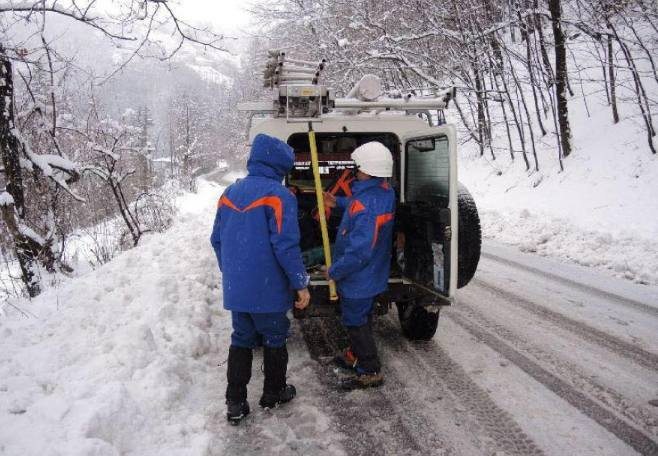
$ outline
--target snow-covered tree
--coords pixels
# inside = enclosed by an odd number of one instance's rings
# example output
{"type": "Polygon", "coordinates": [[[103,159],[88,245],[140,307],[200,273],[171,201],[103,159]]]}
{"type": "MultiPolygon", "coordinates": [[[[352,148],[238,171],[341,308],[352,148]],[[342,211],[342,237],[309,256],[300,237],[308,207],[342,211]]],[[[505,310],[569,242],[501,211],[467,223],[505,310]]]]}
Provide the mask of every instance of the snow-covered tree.
{"type": "Polygon", "coordinates": [[[486,0],[448,0],[444,2],[412,0],[374,2],[362,0],[286,0],[282,1],[262,1],[255,9],[272,47],[285,49],[311,59],[328,58],[328,81],[343,93],[366,72],[377,73],[390,89],[425,95],[445,86],[456,86],[460,92],[455,104],[464,135],[477,143],[483,156],[487,151],[496,160],[496,148],[506,149],[513,158],[520,156],[531,174],[539,169],[537,142],[551,132],[560,163],[572,152],[568,107],[579,99],[586,104],[596,93],[585,93],[583,86],[598,83],[611,106],[614,121],[618,122],[621,103],[626,106],[631,117],[641,119],[646,131],[650,152],[655,153],[656,130],[652,122],[657,103],[650,95],[656,83],[656,68],[658,3],[646,0],[616,2],[604,0],[516,0],[505,2],[486,0]],[[492,140],[497,137],[506,138],[506,146],[492,140]],[[582,89],[579,98],[574,88],[582,89]]]}
{"type": "MultiPolygon", "coordinates": [[[[66,80],[75,69],[74,59],[57,47],[58,38],[48,34],[48,23],[58,18],[86,27],[90,35],[101,34],[120,50],[121,60],[103,79],[113,76],[136,58],[147,56],[168,59],[177,54],[186,41],[200,44],[208,48],[223,51],[223,37],[208,30],[191,26],[180,19],[175,12],[175,7],[164,1],[144,0],[125,0],[108,5],[92,0],[69,2],[53,0],[0,1],[0,131],[0,154],[2,158],[2,219],[9,232],[9,241],[20,265],[22,280],[29,295],[34,296],[40,292],[38,265],[42,265],[50,272],[71,270],[63,261],[58,243],[64,241],[59,210],[65,204],[63,196],[78,202],[85,200],[70,186],[81,177],[75,155],[82,149],[75,131],[61,122],[67,104],[62,94],[66,80]],[[174,39],[169,41],[160,39],[163,32],[174,39]],[[15,105],[15,100],[21,101],[20,110],[15,105]],[[20,76],[20,94],[16,93],[20,76]]],[[[137,153],[148,166],[149,145],[145,142],[137,153]]],[[[147,187],[149,183],[146,176],[142,186],[147,187]]],[[[143,126],[146,131],[147,119],[143,126]]]]}

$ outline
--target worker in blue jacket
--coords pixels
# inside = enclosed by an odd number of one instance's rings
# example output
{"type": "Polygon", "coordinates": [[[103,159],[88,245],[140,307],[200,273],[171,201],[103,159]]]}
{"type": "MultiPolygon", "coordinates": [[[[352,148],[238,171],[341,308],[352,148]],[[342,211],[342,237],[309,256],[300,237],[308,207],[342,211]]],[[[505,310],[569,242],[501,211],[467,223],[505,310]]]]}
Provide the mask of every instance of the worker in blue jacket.
{"type": "Polygon", "coordinates": [[[297,296],[294,306],[303,310],[311,300],[308,290],[309,277],[303,263],[299,245],[300,237],[297,214],[297,202],[295,196],[281,183],[294,164],[293,149],[280,140],[260,133],[254,138],[247,166],[248,176],[229,186],[219,200],[211,240],[222,275],[224,308],[231,311],[233,329],[228,359],[226,400],[228,405],[227,418],[233,425],[238,423],[250,412],[247,397],[247,385],[251,377],[252,350],[261,344],[264,348],[264,381],[263,394],[259,403],[262,408],[272,408],[293,399],[296,394],[295,386],[286,384],[288,355],[286,341],[290,323],[286,313],[292,308],[295,291],[297,296]]]}
{"type": "Polygon", "coordinates": [[[390,269],[394,227],[395,195],[386,178],[392,177],[393,161],[390,151],[380,142],[369,142],[355,149],[351,156],[356,166],[356,179],[351,185],[352,196],[348,198],[325,194],[328,206],[344,209],[334,248],[334,263],[327,272],[328,278],[336,281],[341,304],[342,322],[350,335],[351,347],[335,358],[336,364],[354,370],[354,375],[341,384],[344,388],[349,389],[380,386],[384,381],[372,331],[372,314],[375,297],[387,289],[390,269]]]}

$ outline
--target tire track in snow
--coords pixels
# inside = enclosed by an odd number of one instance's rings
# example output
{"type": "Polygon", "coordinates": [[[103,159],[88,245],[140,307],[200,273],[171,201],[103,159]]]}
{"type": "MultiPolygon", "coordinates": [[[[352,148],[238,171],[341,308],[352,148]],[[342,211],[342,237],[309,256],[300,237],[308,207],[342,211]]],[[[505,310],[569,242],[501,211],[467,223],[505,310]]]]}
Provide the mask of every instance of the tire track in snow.
{"type": "Polygon", "coordinates": [[[404,383],[396,379],[387,379],[385,386],[379,389],[348,393],[338,391],[334,382],[338,380],[332,369],[320,360],[333,355],[339,350],[339,346],[347,346],[346,335],[335,318],[309,318],[300,321],[302,333],[312,357],[318,361],[316,370],[319,381],[327,386],[326,404],[331,410],[339,429],[346,437],[342,443],[349,454],[358,455],[386,454],[397,455],[447,455],[458,454],[439,437],[436,429],[423,416],[416,412],[421,404],[413,404],[413,400],[405,391],[404,383]],[[402,411],[400,404],[408,404],[402,411]]]}
{"type": "Polygon", "coordinates": [[[459,315],[449,314],[447,317],[516,365],[520,369],[587,416],[638,452],[644,455],[658,455],[658,443],[605,408],[589,398],[582,392],[577,390],[570,385],[503,341],[476,324],[459,315]]]}
{"type": "MultiPolygon", "coordinates": [[[[381,394],[373,395],[368,402],[369,414],[364,414],[362,408],[366,404],[357,404],[349,394],[339,395],[332,381],[331,369],[319,362],[317,372],[318,379],[321,383],[325,383],[329,391],[327,396],[328,404],[332,411],[341,432],[347,437],[343,442],[344,447],[353,455],[364,455],[373,453],[384,454],[388,451],[402,454],[409,450],[420,452],[420,447],[399,420],[389,418],[386,432],[380,432],[384,435],[375,435],[373,430],[382,428],[381,420],[386,418],[392,408],[381,394]],[[384,442],[383,436],[390,441],[384,442]],[[359,438],[348,438],[352,435],[359,438]]],[[[300,321],[303,336],[312,358],[318,361],[325,357],[334,355],[338,350],[338,341],[343,338],[341,334],[329,332],[327,325],[328,318],[311,318],[300,321]]]]}
{"type": "Polygon", "coordinates": [[[535,274],[566,285],[570,287],[586,293],[590,295],[594,295],[615,303],[620,304],[633,309],[658,318],[658,307],[651,306],[639,301],[621,296],[617,294],[575,281],[565,277],[511,260],[486,252],[482,252],[481,256],[490,260],[518,269],[535,274]]]}
{"type": "Polygon", "coordinates": [[[488,291],[506,302],[522,308],[556,325],[561,328],[569,331],[581,338],[605,348],[622,357],[630,359],[650,370],[658,371],[658,355],[647,351],[633,344],[624,341],[607,333],[542,306],[516,294],[502,289],[481,279],[474,279],[471,284],[488,291]]]}
{"type": "Polygon", "coordinates": [[[381,345],[381,352],[396,354],[385,356],[400,358],[411,355],[416,370],[425,366],[425,381],[428,388],[436,388],[447,392],[453,396],[459,404],[463,404],[466,408],[461,411],[469,415],[473,427],[478,428],[488,437],[487,448],[483,450],[483,454],[528,455],[540,455],[545,454],[524,431],[509,413],[498,406],[484,389],[480,387],[469,377],[468,373],[435,342],[419,343],[410,343],[399,333],[399,329],[388,319],[381,319],[384,331],[378,331],[377,336],[385,343],[381,345]]]}
{"type": "Polygon", "coordinates": [[[619,393],[597,382],[590,376],[583,373],[580,367],[570,362],[562,360],[553,354],[530,342],[520,335],[503,326],[492,321],[486,315],[465,302],[462,297],[458,306],[450,309],[451,313],[466,317],[470,322],[475,323],[509,343],[518,351],[528,354],[558,375],[568,380],[574,388],[580,389],[630,421],[654,437],[658,437],[658,427],[653,425],[654,419],[651,413],[646,410],[643,406],[631,403],[619,393]]]}

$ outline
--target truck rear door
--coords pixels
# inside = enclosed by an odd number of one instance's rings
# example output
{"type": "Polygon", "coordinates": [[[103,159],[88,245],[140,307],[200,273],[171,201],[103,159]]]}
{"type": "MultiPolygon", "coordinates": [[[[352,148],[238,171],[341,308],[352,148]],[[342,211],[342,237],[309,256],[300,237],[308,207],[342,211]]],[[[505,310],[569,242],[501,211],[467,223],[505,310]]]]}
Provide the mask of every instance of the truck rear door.
{"type": "Polygon", "coordinates": [[[453,298],[457,283],[457,236],[458,230],[457,195],[456,136],[454,127],[447,125],[433,128],[411,134],[403,139],[400,203],[397,216],[399,229],[404,242],[401,266],[405,278],[446,298],[453,298]]]}

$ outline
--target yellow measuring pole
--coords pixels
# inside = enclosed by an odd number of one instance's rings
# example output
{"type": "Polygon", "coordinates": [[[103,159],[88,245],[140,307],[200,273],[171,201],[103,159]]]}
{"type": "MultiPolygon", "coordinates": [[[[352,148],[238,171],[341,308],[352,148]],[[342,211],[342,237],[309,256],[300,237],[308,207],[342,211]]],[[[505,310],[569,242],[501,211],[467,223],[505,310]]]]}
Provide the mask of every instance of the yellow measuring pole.
{"type": "MultiPolygon", "coordinates": [[[[328,233],[325,208],[323,190],[320,173],[316,139],[311,122],[309,122],[309,141],[311,157],[311,161],[314,178],[315,188],[317,200],[318,210],[325,260],[325,264],[328,270],[332,263],[329,237],[328,233]]],[[[329,284],[330,301],[338,301],[335,282],[330,280],[329,284]]]]}

